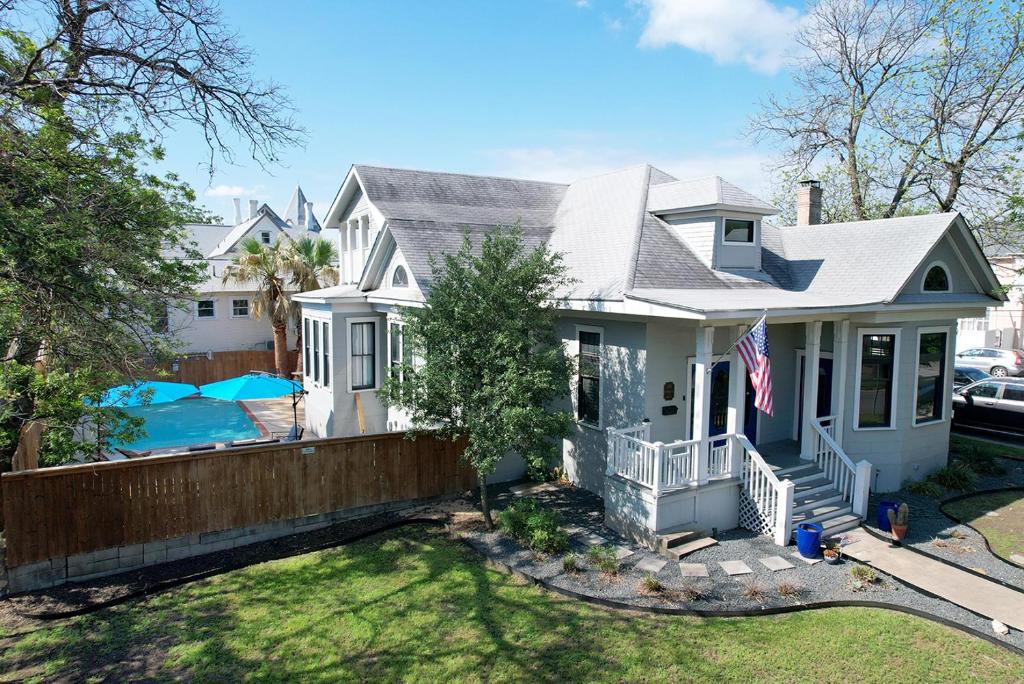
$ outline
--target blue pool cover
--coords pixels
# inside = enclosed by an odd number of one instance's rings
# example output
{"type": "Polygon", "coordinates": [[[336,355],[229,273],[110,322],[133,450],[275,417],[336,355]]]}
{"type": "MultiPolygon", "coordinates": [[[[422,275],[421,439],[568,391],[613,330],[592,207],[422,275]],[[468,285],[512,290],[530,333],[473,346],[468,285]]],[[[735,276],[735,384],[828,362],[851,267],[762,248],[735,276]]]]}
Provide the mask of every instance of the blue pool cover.
{"type": "Polygon", "coordinates": [[[274,398],[290,394],[294,391],[302,391],[301,385],[287,379],[268,375],[254,373],[200,386],[199,390],[203,397],[232,401],[254,399],[274,398]]]}
{"type": "Polygon", "coordinates": [[[257,438],[262,434],[245,411],[235,402],[198,398],[153,405],[129,407],[123,410],[131,416],[143,418],[145,435],[137,441],[129,443],[113,443],[112,446],[143,450],[257,438]]]}

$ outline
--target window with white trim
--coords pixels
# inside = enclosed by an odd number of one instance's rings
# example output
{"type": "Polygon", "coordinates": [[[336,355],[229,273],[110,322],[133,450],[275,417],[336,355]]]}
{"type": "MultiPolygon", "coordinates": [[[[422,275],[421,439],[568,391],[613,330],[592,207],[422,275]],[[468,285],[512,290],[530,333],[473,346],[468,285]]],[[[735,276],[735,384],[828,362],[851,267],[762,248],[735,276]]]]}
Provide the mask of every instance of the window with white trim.
{"type": "Polygon", "coordinates": [[[303,359],[304,375],[307,377],[312,377],[311,358],[311,321],[308,317],[303,319],[303,347],[304,355],[303,359]]]}
{"type": "Polygon", "coordinates": [[[232,299],[232,318],[245,318],[249,316],[249,301],[246,297],[241,299],[232,299]]]}
{"type": "Polygon", "coordinates": [[[270,245],[272,240],[272,235],[271,231],[260,231],[260,240],[262,244],[266,245],[270,245]]]}
{"type": "Polygon", "coordinates": [[[600,428],[601,422],[602,332],[598,329],[577,328],[578,358],[576,397],[576,417],[581,423],[600,428]]]}
{"type": "Polygon", "coordinates": [[[312,345],[313,367],[313,379],[315,383],[320,382],[320,330],[319,321],[314,320],[312,327],[313,336],[312,345]]]}
{"type": "Polygon", "coordinates": [[[364,322],[351,322],[350,327],[350,388],[354,391],[376,388],[376,324],[373,320],[364,322]]]}
{"type": "Polygon", "coordinates": [[[897,362],[899,340],[899,334],[897,330],[875,331],[860,332],[858,355],[857,427],[861,429],[882,428],[892,428],[895,403],[897,362]]]}
{"type": "Polygon", "coordinates": [[[392,279],[392,287],[399,288],[408,287],[408,278],[406,270],[403,266],[400,265],[395,268],[392,279]]]}
{"type": "Polygon", "coordinates": [[[951,291],[951,277],[948,269],[943,263],[935,263],[929,267],[922,281],[922,292],[947,292],[951,291]]]}
{"type": "Polygon", "coordinates": [[[723,241],[729,243],[750,244],[754,243],[755,223],[753,220],[738,219],[732,219],[728,218],[724,220],[723,241]]]}
{"type": "Polygon", "coordinates": [[[948,334],[947,330],[921,329],[918,335],[918,359],[917,364],[914,423],[918,425],[943,420],[946,400],[947,382],[947,354],[948,334]]]}
{"type": "Polygon", "coordinates": [[[206,299],[204,300],[198,300],[196,304],[196,318],[203,319],[212,319],[216,317],[216,302],[212,299],[206,299]]]}
{"type": "Polygon", "coordinates": [[[329,330],[330,324],[326,321],[321,322],[322,332],[321,336],[322,340],[322,369],[323,387],[330,387],[330,343],[329,330]]]}

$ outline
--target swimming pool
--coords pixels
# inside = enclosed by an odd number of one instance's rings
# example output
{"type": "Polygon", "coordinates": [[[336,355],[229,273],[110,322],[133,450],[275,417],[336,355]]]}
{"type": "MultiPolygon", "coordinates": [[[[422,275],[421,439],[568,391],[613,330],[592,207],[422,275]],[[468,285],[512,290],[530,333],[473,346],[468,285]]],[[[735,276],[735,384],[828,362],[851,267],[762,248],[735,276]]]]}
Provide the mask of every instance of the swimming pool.
{"type": "Polygon", "coordinates": [[[256,438],[261,435],[260,430],[242,407],[236,402],[204,398],[197,398],[122,409],[131,416],[144,418],[143,430],[147,433],[137,441],[129,443],[112,443],[112,445],[137,450],[147,450],[214,442],[223,442],[256,438]]]}

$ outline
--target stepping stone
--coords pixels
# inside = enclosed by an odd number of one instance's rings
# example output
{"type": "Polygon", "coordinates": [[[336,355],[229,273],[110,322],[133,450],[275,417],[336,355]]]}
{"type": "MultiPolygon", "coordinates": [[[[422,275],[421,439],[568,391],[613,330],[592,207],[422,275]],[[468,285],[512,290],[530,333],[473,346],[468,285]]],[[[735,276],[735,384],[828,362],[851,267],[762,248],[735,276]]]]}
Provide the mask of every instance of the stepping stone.
{"type": "Polygon", "coordinates": [[[624,546],[615,546],[615,558],[618,560],[622,560],[634,554],[634,550],[624,546]]]}
{"type": "Polygon", "coordinates": [[[745,562],[738,560],[733,561],[722,561],[718,563],[722,570],[731,576],[753,573],[751,569],[745,562]]]}
{"type": "Polygon", "coordinates": [[[760,563],[773,572],[794,568],[796,566],[779,556],[771,556],[769,557],[759,559],[760,563]]]}
{"type": "Polygon", "coordinates": [[[984,514],[988,517],[1000,517],[999,513],[995,511],[989,511],[984,514]]]}
{"type": "Polygon", "coordinates": [[[517,485],[511,487],[509,491],[516,496],[521,496],[529,494],[552,491],[555,491],[555,486],[550,483],[526,483],[517,485]]]}
{"type": "Polygon", "coordinates": [[[584,532],[583,528],[578,526],[574,525],[572,526],[568,526],[563,529],[569,535],[574,535],[584,532]]]}
{"type": "Polygon", "coordinates": [[[1009,558],[1010,561],[1019,564],[1024,565],[1024,555],[1015,553],[1010,555],[1009,558]]]}
{"type": "Polygon", "coordinates": [[[701,563],[684,563],[680,562],[679,566],[682,577],[708,577],[709,573],[706,566],[701,563]]]}
{"type": "Polygon", "coordinates": [[[641,572],[656,574],[662,570],[668,562],[667,560],[653,557],[646,557],[637,563],[634,567],[641,572]]]}
{"type": "Polygon", "coordinates": [[[582,541],[587,544],[592,546],[596,546],[601,545],[607,543],[607,539],[596,534],[591,533],[582,537],[582,541]]]}
{"type": "Polygon", "coordinates": [[[813,565],[818,563],[822,561],[822,558],[806,558],[797,552],[795,552],[791,555],[809,565],[813,565]]]}

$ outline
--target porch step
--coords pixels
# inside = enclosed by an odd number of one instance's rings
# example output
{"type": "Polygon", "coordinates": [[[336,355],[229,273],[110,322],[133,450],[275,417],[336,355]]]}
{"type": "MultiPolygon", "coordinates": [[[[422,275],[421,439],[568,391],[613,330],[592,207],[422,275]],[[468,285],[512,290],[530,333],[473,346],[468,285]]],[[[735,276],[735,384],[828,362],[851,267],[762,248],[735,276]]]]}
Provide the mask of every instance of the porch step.
{"type": "Polygon", "coordinates": [[[670,548],[676,547],[704,536],[702,533],[692,529],[679,529],[681,530],[668,532],[658,535],[657,539],[659,548],[664,551],[670,548]]]}
{"type": "Polygon", "coordinates": [[[824,522],[832,519],[852,512],[852,506],[841,503],[837,505],[818,505],[800,514],[794,514],[793,519],[793,524],[818,522],[824,524],[824,522]]]}
{"type": "Polygon", "coordinates": [[[829,482],[824,476],[821,470],[814,468],[816,469],[804,471],[806,474],[799,475],[798,477],[788,477],[784,479],[790,479],[795,485],[799,486],[803,484],[813,483],[818,481],[825,482],[829,482]]]}
{"type": "Polygon", "coordinates": [[[816,520],[794,521],[792,532],[795,536],[796,525],[802,522],[817,522],[823,526],[822,540],[824,540],[859,526],[861,522],[861,518],[852,513],[849,509],[840,512],[828,514],[827,517],[816,520]]]}
{"type": "Polygon", "coordinates": [[[819,498],[829,492],[835,492],[833,483],[826,479],[822,476],[810,481],[799,483],[795,483],[794,496],[794,500],[809,500],[812,498],[819,498]]]}
{"type": "Polygon", "coordinates": [[[793,479],[794,475],[798,477],[815,473],[821,474],[821,471],[814,462],[808,461],[797,465],[774,470],[774,474],[780,479],[793,479]]]}
{"type": "Polygon", "coordinates": [[[831,490],[831,492],[827,492],[802,498],[794,497],[794,515],[802,513],[818,507],[835,504],[842,501],[842,495],[835,490],[831,490]]]}
{"type": "Polygon", "coordinates": [[[683,557],[698,550],[712,546],[718,543],[715,539],[708,537],[702,537],[671,547],[663,548],[661,552],[662,555],[677,561],[683,557]]]}

